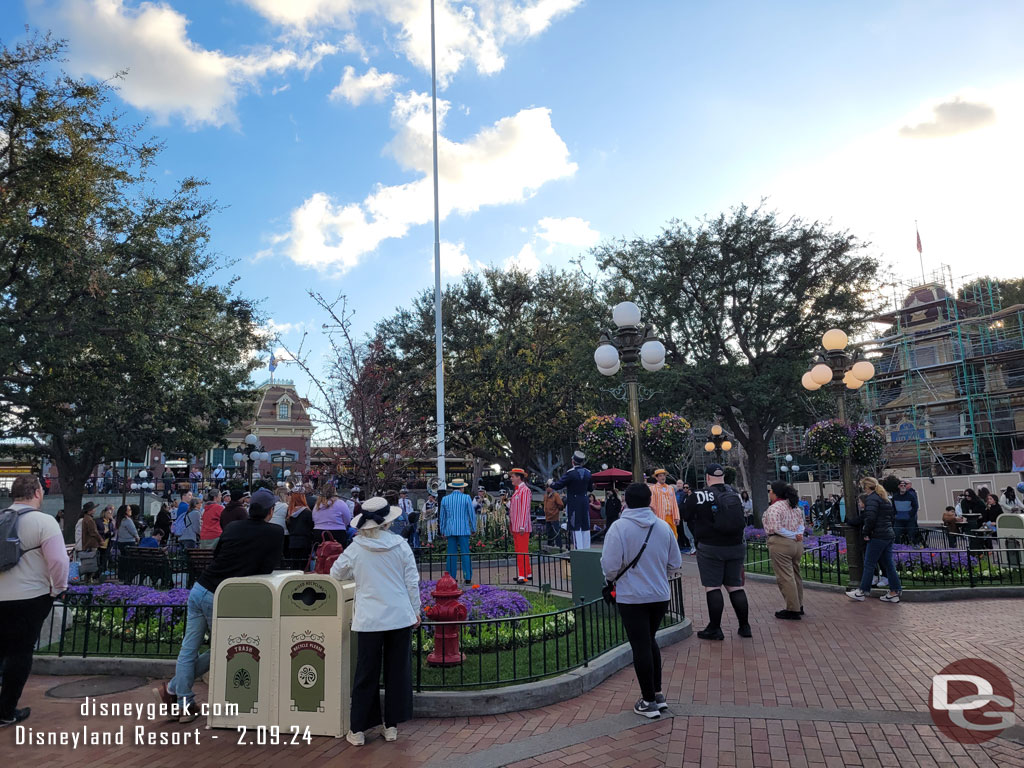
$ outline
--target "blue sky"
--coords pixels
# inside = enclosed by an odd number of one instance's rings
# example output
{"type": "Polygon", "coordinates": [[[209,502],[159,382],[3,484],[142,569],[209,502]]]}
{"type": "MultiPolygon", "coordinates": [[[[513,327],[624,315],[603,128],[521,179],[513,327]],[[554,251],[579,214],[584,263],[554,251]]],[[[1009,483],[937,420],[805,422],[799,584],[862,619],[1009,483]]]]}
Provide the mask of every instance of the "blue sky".
{"type": "MultiPolygon", "coordinates": [[[[438,32],[444,113],[440,179],[446,281],[481,264],[560,265],[604,238],[655,234],[670,217],[690,219],[767,196],[780,211],[828,219],[867,238],[900,278],[920,274],[913,223],[919,219],[927,270],[946,262],[957,277],[982,271],[1001,276],[1020,276],[1019,216],[1024,134],[1024,5],[1018,2],[684,2],[680,0],[478,0],[462,3],[438,1],[438,32]]],[[[128,68],[120,107],[168,143],[156,172],[162,184],[191,175],[207,178],[211,195],[227,208],[215,218],[213,248],[236,262],[240,291],[257,298],[290,347],[321,322],[305,292],[347,293],[362,331],[432,283],[427,0],[165,0],[6,0],[0,38],[11,44],[29,24],[69,39],[68,69],[95,78],[128,68]]]]}

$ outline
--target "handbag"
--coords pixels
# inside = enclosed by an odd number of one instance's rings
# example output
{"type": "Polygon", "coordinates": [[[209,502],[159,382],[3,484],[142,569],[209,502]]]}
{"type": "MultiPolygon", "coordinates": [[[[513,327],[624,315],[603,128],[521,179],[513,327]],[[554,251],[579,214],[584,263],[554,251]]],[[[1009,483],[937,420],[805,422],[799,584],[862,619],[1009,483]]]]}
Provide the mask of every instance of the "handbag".
{"type": "Polygon", "coordinates": [[[98,571],[97,551],[93,550],[80,551],[78,555],[79,571],[81,575],[92,574],[98,571]]]}
{"type": "Polygon", "coordinates": [[[615,604],[616,600],[615,591],[615,585],[620,578],[629,570],[635,567],[638,563],[646,548],[648,542],[655,526],[651,525],[645,538],[642,546],[637,554],[630,563],[621,570],[613,580],[607,582],[602,589],[602,596],[605,602],[609,604],[615,604]]]}

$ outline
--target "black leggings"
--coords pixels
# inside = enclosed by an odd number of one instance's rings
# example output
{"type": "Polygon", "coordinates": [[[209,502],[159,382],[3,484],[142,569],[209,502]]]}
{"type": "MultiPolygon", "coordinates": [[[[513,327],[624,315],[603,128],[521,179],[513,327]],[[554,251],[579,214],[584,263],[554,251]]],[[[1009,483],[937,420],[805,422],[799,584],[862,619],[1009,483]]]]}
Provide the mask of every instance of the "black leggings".
{"type": "Polygon", "coordinates": [[[48,594],[30,599],[0,601],[0,666],[3,672],[2,690],[0,690],[0,718],[12,719],[32,666],[33,650],[39,638],[40,630],[52,607],[53,598],[48,594]]]}
{"type": "Polygon", "coordinates": [[[380,692],[381,673],[383,668],[384,695],[383,724],[389,728],[412,718],[412,686],[411,627],[400,629],[376,632],[356,632],[357,642],[357,659],[353,685],[350,730],[354,732],[362,732],[382,723],[380,692]]]}
{"type": "Polygon", "coordinates": [[[654,701],[655,693],[661,690],[662,667],[660,650],[656,638],[656,634],[668,607],[668,601],[638,604],[629,604],[617,603],[619,611],[632,651],[634,667],[644,701],[654,701]]]}

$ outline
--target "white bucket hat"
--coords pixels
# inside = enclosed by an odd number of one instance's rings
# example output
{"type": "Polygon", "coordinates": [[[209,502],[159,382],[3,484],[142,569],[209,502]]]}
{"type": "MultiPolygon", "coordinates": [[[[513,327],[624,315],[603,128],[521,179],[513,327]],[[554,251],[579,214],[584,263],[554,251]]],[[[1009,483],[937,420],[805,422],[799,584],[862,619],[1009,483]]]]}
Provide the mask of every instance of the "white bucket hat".
{"type": "Polygon", "coordinates": [[[393,521],[402,515],[402,511],[400,507],[388,505],[387,499],[379,497],[372,497],[361,504],[361,513],[353,518],[351,522],[352,527],[359,529],[375,528],[393,521]],[[367,519],[379,515],[383,515],[383,519],[378,523],[376,519],[367,519]]]}

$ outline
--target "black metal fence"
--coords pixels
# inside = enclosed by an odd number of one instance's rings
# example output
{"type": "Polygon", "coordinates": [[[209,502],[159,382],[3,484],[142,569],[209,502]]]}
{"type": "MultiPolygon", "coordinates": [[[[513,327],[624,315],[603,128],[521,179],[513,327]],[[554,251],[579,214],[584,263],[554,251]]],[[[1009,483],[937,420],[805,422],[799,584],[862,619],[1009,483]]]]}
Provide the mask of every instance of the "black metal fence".
{"type": "Polygon", "coordinates": [[[479,552],[461,555],[419,549],[414,552],[423,580],[436,581],[447,571],[462,584],[465,580],[463,557],[469,557],[473,582],[498,586],[514,584],[519,574],[519,557],[528,559],[533,578],[529,584],[535,587],[565,593],[571,592],[571,575],[568,555],[549,554],[538,552],[523,554],[512,552],[479,552]]]}

